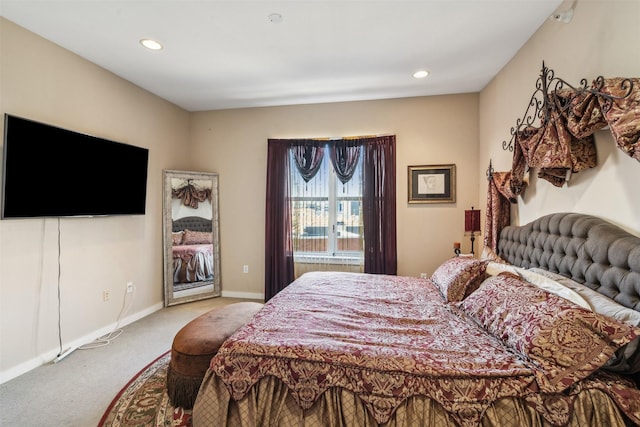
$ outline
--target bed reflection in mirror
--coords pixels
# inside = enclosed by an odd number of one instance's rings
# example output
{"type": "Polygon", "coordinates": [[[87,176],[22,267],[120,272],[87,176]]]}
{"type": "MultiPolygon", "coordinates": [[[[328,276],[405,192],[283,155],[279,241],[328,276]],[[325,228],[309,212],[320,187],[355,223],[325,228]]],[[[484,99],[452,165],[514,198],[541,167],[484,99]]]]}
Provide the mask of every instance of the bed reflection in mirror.
{"type": "Polygon", "coordinates": [[[218,296],[220,297],[219,254],[218,191],[218,174],[195,172],[164,170],[164,258],[165,306],[218,296]]]}

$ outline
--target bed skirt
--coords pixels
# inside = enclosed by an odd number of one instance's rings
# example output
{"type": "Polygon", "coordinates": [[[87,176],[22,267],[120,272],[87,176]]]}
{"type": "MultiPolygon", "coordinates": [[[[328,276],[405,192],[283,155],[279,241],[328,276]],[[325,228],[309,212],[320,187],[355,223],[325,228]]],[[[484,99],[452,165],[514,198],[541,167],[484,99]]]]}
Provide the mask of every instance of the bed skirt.
{"type": "MultiPolygon", "coordinates": [[[[299,427],[323,427],[330,425],[369,427],[377,426],[392,427],[414,427],[419,425],[434,427],[468,426],[477,424],[458,423],[435,401],[425,396],[416,396],[408,398],[397,407],[389,421],[383,424],[378,424],[364,401],[350,391],[339,388],[331,388],[321,395],[312,407],[305,410],[298,405],[286,386],[276,378],[271,376],[265,377],[253,386],[249,394],[239,401],[234,401],[221,379],[208,371],[195,404],[193,412],[193,426],[198,427],[211,425],[241,427],[268,426],[299,427]]],[[[572,427],[595,426],[623,427],[628,425],[613,401],[605,392],[595,389],[585,389],[578,394],[573,404],[572,416],[567,425],[572,427]]],[[[554,426],[523,400],[515,398],[503,398],[490,405],[481,418],[480,427],[494,427],[554,426]]]]}

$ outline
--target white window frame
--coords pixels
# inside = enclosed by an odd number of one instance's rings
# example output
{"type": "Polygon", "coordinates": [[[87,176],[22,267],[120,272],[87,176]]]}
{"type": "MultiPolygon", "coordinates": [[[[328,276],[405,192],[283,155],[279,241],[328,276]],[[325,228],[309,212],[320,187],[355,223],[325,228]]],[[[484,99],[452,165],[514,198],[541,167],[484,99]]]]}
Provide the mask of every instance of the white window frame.
{"type": "MultiPolygon", "coordinates": [[[[349,265],[362,265],[364,261],[364,251],[337,251],[337,236],[336,229],[337,225],[338,189],[339,180],[333,167],[329,164],[328,171],[328,186],[329,190],[327,198],[321,197],[297,197],[291,196],[291,201],[305,201],[310,202],[315,200],[323,202],[327,200],[328,210],[328,216],[327,231],[328,235],[327,248],[326,252],[298,251],[294,251],[294,261],[299,263],[322,264],[349,265]]],[[[362,193],[359,198],[360,204],[360,215],[362,215],[362,193]]],[[[344,198],[347,200],[358,200],[358,198],[353,196],[344,198]]],[[[322,161],[330,162],[329,158],[325,156],[322,161]]]]}

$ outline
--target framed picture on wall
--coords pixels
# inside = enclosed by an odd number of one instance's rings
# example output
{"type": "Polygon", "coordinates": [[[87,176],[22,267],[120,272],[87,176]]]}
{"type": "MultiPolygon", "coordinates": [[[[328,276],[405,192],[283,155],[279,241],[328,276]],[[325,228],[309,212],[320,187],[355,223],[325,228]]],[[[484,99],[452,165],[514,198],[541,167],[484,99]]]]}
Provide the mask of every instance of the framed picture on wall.
{"type": "Polygon", "coordinates": [[[455,164],[450,164],[446,165],[436,165],[408,166],[408,203],[455,203],[456,199],[456,168],[455,164]]]}

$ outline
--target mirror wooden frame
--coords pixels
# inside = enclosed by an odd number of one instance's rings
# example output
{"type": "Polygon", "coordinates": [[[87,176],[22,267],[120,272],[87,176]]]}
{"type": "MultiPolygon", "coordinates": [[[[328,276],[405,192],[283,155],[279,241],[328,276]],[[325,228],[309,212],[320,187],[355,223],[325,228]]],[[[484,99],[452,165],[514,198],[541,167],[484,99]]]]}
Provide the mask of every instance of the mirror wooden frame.
{"type": "MultiPolygon", "coordinates": [[[[221,293],[220,264],[219,223],[218,190],[218,174],[214,173],[171,170],[163,170],[163,235],[164,257],[164,306],[169,306],[208,298],[219,297],[221,293]],[[190,289],[183,291],[176,291],[174,280],[174,221],[173,217],[174,203],[178,198],[173,197],[174,190],[172,186],[176,179],[189,184],[193,181],[200,187],[206,190],[208,186],[207,180],[211,183],[210,189],[211,215],[211,244],[213,277],[192,282],[190,289]],[[197,290],[202,287],[201,293],[197,290]],[[204,181],[206,185],[200,185],[204,181]]],[[[189,213],[183,216],[201,217],[196,212],[199,201],[192,202],[190,206],[184,205],[181,200],[181,206],[186,212],[193,211],[193,216],[189,213]]],[[[186,236],[183,232],[179,237],[186,236]]]]}

